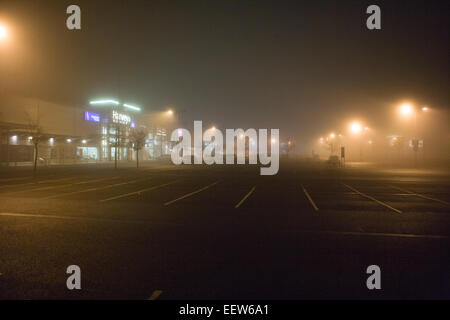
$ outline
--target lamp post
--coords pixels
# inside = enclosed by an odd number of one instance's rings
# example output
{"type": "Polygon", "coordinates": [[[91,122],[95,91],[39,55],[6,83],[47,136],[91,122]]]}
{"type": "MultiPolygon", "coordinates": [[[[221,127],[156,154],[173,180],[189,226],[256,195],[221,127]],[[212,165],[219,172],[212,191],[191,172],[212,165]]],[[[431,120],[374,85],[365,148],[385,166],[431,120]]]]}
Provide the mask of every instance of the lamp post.
{"type": "Polygon", "coordinates": [[[362,161],[362,142],[360,137],[359,137],[363,129],[362,125],[359,122],[355,121],[356,122],[352,122],[349,127],[351,133],[357,136],[359,141],[359,146],[360,150],[359,154],[360,162],[362,161]]]}
{"type": "MultiPolygon", "coordinates": [[[[8,30],[5,25],[4,25],[0,23],[0,48],[3,43],[5,43],[8,37],[8,30]]],[[[6,130],[6,166],[9,166],[9,130],[6,130]]],[[[4,88],[0,88],[0,98],[3,93],[4,88]]],[[[3,138],[3,131],[1,131],[0,134],[0,138],[3,138]]],[[[3,152],[2,149],[1,152],[3,152]]]]}
{"type": "MultiPolygon", "coordinates": [[[[412,116],[414,116],[414,136],[412,140],[413,149],[414,153],[414,166],[417,167],[417,154],[419,146],[418,122],[418,116],[419,112],[412,105],[408,103],[401,104],[398,109],[399,113],[403,118],[408,118],[412,116]]],[[[428,106],[423,106],[420,110],[423,112],[428,112],[429,110],[428,106]]]]}

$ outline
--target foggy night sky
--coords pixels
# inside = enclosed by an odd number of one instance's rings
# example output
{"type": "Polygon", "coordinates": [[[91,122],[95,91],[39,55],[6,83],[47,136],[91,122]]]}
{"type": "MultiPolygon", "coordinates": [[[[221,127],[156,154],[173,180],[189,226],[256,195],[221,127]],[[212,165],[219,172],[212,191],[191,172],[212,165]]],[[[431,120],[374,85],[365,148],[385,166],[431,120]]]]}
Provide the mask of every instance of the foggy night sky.
{"type": "Polygon", "coordinates": [[[92,98],[110,97],[138,105],[149,111],[171,107],[177,110],[187,109],[183,121],[191,126],[193,120],[203,120],[205,124],[213,124],[221,128],[280,128],[281,137],[295,137],[299,143],[311,139],[334,125],[337,129],[343,120],[354,116],[366,119],[372,126],[382,126],[389,109],[400,100],[407,99],[438,108],[448,108],[449,94],[449,40],[449,1],[152,1],[46,1],[0,0],[0,21],[5,21],[13,28],[14,48],[0,54],[1,83],[5,91],[83,107],[92,98]],[[71,4],[80,5],[82,12],[82,31],[66,30],[66,7],[71,4]],[[366,28],[366,7],[374,3],[381,7],[382,30],[371,31],[366,28]]]}

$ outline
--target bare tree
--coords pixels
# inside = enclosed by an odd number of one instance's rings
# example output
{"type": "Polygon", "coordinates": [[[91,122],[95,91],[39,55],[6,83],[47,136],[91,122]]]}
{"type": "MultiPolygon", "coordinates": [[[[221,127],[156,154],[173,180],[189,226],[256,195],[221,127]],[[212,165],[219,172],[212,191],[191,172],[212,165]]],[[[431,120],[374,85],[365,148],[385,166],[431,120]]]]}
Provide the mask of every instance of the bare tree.
{"type": "Polygon", "coordinates": [[[132,146],[136,153],[137,168],[139,168],[139,152],[144,146],[146,141],[147,133],[144,129],[140,128],[141,129],[136,129],[131,131],[130,137],[130,141],[132,144],[132,146]]]}
{"type": "Polygon", "coordinates": [[[29,138],[34,147],[33,173],[35,176],[37,172],[37,165],[39,146],[40,143],[43,138],[43,131],[38,118],[34,120],[30,117],[29,118],[27,131],[29,135],[29,138]]]}

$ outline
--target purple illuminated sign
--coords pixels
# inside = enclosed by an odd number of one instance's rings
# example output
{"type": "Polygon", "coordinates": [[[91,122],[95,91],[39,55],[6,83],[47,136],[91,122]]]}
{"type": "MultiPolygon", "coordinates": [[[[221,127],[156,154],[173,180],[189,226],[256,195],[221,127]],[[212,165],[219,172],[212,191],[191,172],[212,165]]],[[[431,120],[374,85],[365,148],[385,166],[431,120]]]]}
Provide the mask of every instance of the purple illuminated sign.
{"type": "Polygon", "coordinates": [[[100,122],[101,116],[98,114],[91,112],[85,111],[85,120],[87,121],[96,122],[100,122]]]}

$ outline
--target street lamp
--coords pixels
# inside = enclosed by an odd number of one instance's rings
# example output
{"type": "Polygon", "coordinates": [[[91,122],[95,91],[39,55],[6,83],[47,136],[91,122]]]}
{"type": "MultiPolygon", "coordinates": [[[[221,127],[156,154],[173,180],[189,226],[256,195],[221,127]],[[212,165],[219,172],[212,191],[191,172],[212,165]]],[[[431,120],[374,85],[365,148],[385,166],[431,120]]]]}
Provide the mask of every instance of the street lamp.
{"type": "Polygon", "coordinates": [[[414,112],[414,110],[410,103],[404,103],[399,107],[399,111],[400,113],[403,117],[407,117],[411,116],[414,112]]]}
{"type": "MultiPolygon", "coordinates": [[[[349,127],[351,133],[357,136],[359,136],[363,129],[362,124],[357,121],[355,121],[351,123],[349,127]]],[[[360,150],[359,160],[362,161],[362,141],[360,137],[359,140],[359,146],[360,150]]],[[[368,129],[368,127],[363,128],[367,131],[368,129]]]]}
{"type": "Polygon", "coordinates": [[[170,117],[171,116],[173,115],[173,111],[172,110],[168,110],[167,113],[170,117]]]}
{"type": "MultiPolygon", "coordinates": [[[[402,116],[405,117],[409,117],[414,114],[414,134],[415,136],[412,141],[413,145],[414,155],[414,163],[416,167],[417,165],[417,154],[419,146],[418,121],[418,116],[419,112],[415,110],[415,109],[412,105],[408,103],[404,103],[399,107],[399,111],[402,116]]],[[[430,109],[426,106],[423,106],[421,109],[422,112],[426,112],[430,109]]]]}
{"type": "Polygon", "coordinates": [[[5,26],[1,24],[0,25],[0,40],[6,40],[8,37],[8,31],[6,27],[7,26],[5,26]]]}
{"type": "Polygon", "coordinates": [[[354,134],[358,134],[362,131],[362,127],[360,123],[358,122],[352,122],[349,127],[351,132],[354,134]]]}

